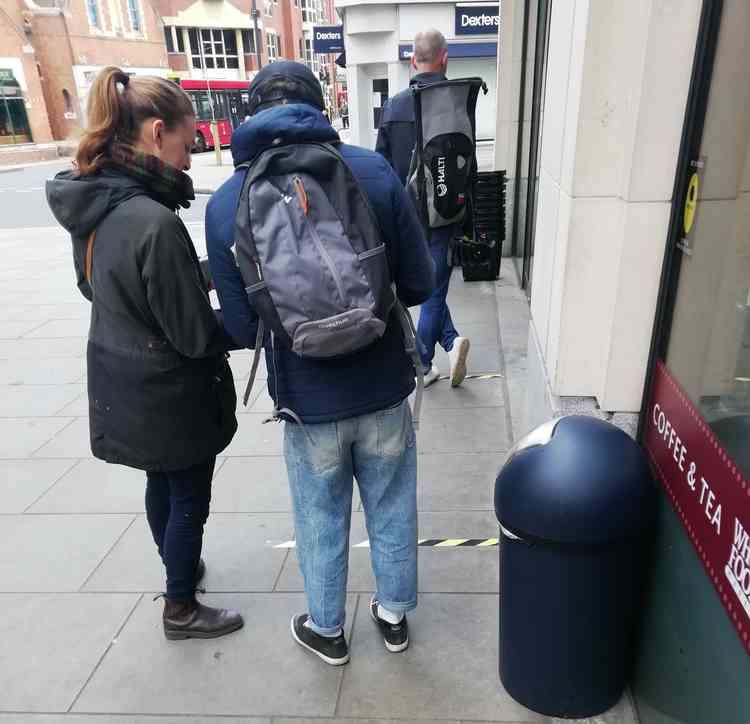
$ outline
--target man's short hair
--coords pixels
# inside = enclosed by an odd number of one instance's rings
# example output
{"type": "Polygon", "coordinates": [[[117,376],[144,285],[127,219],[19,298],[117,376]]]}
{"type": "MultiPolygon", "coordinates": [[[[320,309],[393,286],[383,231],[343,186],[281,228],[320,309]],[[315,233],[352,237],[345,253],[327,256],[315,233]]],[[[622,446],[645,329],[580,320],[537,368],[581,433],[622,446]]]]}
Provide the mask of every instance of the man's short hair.
{"type": "Polygon", "coordinates": [[[446,39],[440,31],[436,29],[429,29],[417,33],[414,40],[414,58],[417,63],[433,64],[438,62],[443,51],[447,49],[446,39]]]}

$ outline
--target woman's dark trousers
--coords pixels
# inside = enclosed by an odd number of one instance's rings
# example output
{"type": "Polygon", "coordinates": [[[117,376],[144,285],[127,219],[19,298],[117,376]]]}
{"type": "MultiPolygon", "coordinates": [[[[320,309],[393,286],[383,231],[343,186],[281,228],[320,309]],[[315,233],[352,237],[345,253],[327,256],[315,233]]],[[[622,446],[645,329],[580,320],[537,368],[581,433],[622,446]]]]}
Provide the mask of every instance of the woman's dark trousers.
{"type": "Polygon", "coordinates": [[[196,583],[196,573],[201,554],[204,526],[208,517],[211,495],[211,485],[215,464],[215,457],[206,462],[181,471],[159,472],[148,472],[145,502],[147,519],[155,542],[167,572],[166,598],[170,601],[188,601],[194,598],[196,583]]]}

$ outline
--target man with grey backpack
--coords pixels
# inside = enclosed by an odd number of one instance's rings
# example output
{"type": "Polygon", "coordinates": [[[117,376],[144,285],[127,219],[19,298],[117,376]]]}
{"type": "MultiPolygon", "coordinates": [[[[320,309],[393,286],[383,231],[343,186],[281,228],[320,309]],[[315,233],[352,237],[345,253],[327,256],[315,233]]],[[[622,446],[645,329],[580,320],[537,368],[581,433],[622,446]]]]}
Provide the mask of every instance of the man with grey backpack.
{"type": "Polygon", "coordinates": [[[460,233],[469,199],[471,183],[476,169],[475,148],[475,112],[478,93],[486,88],[481,78],[447,80],[448,47],[444,36],[435,28],[416,33],[411,64],[416,73],[407,88],[389,99],[383,107],[375,150],[384,156],[410,191],[425,228],[436,269],[436,288],[428,301],[422,305],[419,322],[422,362],[425,369],[425,387],[441,379],[441,373],[434,361],[435,347],[439,343],[447,353],[450,367],[449,378],[452,387],[458,387],[466,377],[470,340],[459,334],[454,325],[447,301],[452,270],[449,260],[451,240],[460,233]]]}
{"type": "Polygon", "coordinates": [[[206,236],[212,277],[221,302],[225,326],[237,342],[255,351],[248,389],[253,385],[261,347],[265,351],[269,392],[275,404],[274,418],[284,422],[284,451],[294,509],[297,553],[310,609],[291,618],[293,640],[331,665],[341,665],[350,660],[344,626],[353,479],[357,480],[365,514],[377,589],[370,603],[370,613],[390,652],[404,651],[409,644],[406,614],[417,604],[416,441],[409,399],[422,372],[410,317],[405,308],[427,301],[434,287],[434,267],[417,214],[400,181],[382,157],[374,152],[341,143],[336,132],[323,116],[324,102],[319,82],[307,67],[287,60],[264,67],[250,87],[250,120],[236,130],[231,141],[236,173],[213,195],[206,214],[206,236]]]}

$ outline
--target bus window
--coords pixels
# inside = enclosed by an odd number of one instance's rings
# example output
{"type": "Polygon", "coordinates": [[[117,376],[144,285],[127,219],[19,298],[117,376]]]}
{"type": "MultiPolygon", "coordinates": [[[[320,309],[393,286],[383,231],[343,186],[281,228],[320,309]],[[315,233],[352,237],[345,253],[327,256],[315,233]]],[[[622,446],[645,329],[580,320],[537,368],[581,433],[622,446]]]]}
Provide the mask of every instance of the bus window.
{"type": "Polygon", "coordinates": [[[212,121],[212,114],[209,102],[208,93],[205,91],[188,91],[194,106],[196,114],[196,120],[201,121],[212,121]]]}

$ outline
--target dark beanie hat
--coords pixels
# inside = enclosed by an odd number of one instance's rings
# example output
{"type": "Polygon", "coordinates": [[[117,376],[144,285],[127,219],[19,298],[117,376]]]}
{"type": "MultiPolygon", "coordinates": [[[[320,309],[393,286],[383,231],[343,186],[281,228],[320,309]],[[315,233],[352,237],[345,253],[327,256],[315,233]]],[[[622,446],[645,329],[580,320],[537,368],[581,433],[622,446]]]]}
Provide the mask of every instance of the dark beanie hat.
{"type": "Polygon", "coordinates": [[[251,115],[274,105],[289,103],[306,103],[323,111],[325,105],[321,85],[307,66],[293,61],[278,61],[267,65],[257,74],[251,83],[249,106],[251,115]]]}

